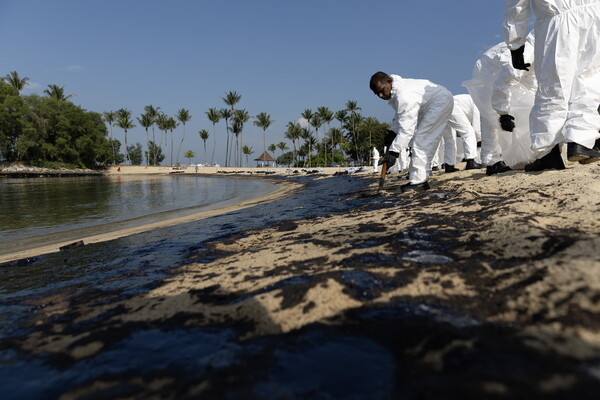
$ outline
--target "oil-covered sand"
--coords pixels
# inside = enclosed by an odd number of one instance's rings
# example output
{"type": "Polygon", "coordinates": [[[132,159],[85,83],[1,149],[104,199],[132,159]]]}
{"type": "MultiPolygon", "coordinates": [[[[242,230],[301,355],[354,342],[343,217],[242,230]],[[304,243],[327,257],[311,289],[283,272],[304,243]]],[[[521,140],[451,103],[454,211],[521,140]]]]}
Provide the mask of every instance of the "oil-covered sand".
{"type": "Polygon", "coordinates": [[[214,217],[50,255],[1,265],[1,311],[0,382],[5,398],[113,399],[118,398],[348,399],[443,398],[597,398],[600,388],[600,165],[571,164],[567,170],[528,174],[516,171],[487,178],[483,170],[433,175],[431,191],[401,195],[399,178],[388,176],[383,192],[377,193],[376,175],[291,177],[306,188],[283,199],[214,217]]]}

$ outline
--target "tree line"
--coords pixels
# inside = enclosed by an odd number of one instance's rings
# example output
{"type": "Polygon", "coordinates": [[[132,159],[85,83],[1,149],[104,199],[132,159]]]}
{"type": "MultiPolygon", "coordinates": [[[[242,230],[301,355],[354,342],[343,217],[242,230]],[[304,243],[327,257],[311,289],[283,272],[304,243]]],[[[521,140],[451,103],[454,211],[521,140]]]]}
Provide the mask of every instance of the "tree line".
{"type": "MultiPolygon", "coordinates": [[[[178,165],[186,132],[186,125],[192,118],[190,111],[184,108],[179,109],[174,116],[169,116],[153,105],[145,106],[143,113],[134,119],[133,113],[126,108],[100,113],[87,111],[69,101],[73,94],[66,95],[62,86],[50,85],[43,93],[47,96],[32,95],[22,96],[20,93],[28,83],[28,78],[22,78],[13,70],[0,81],[0,161],[21,162],[41,166],[74,166],[95,168],[103,164],[118,164],[122,163],[160,165],[168,155],[170,165],[178,165]],[[128,131],[136,127],[135,122],[145,129],[146,137],[145,151],[140,143],[129,145],[128,131]],[[121,143],[112,128],[119,128],[124,142],[124,153],[121,152],[121,143]]],[[[285,126],[284,138],[291,142],[291,147],[285,142],[267,144],[267,130],[275,123],[267,112],[261,112],[253,117],[244,108],[238,108],[242,95],[230,90],[222,99],[224,108],[211,107],[204,114],[212,128],[212,133],[205,128],[197,132],[204,148],[204,162],[208,165],[207,142],[211,141],[210,164],[214,165],[217,148],[223,151],[225,166],[243,167],[244,156],[247,167],[249,155],[255,152],[253,148],[244,143],[244,129],[250,121],[262,130],[262,155],[268,150],[273,153],[278,149],[282,152],[277,158],[277,164],[302,167],[313,167],[345,163],[352,160],[362,164],[369,160],[372,146],[380,147],[388,125],[370,117],[363,117],[355,100],[347,101],[344,109],[334,112],[324,106],[315,110],[307,109],[300,113],[298,121],[290,121],[285,126]],[[216,128],[223,121],[225,127],[216,128]]],[[[189,159],[195,157],[195,153],[188,149],[182,156],[189,159]]]]}

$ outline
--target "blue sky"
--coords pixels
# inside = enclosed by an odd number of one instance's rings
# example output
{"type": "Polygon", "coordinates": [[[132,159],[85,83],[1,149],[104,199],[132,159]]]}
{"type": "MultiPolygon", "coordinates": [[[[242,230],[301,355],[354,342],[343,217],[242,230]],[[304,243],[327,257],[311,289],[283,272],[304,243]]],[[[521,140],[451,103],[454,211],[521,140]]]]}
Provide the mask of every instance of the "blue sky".
{"type": "MultiPolygon", "coordinates": [[[[473,64],[485,50],[502,40],[503,0],[438,0],[406,1],[368,0],[243,1],[67,0],[0,0],[0,77],[14,70],[30,79],[31,86],[22,92],[42,94],[49,84],[64,86],[65,93],[77,95],[70,100],[88,110],[100,112],[129,108],[137,118],[146,105],[152,104],[173,117],[179,108],[188,108],[193,117],[186,125],[186,139],[182,149],[192,149],[198,154],[197,161],[203,161],[202,143],[198,135],[198,130],[207,129],[212,134],[212,126],[204,114],[211,107],[224,108],[222,97],[229,91],[237,91],[242,97],[238,107],[246,109],[251,116],[267,111],[275,122],[267,131],[267,144],[282,142],[287,122],[298,120],[305,109],[326,106],[335,111],[341,110],[349,99],[357,101],[364,116],[372,116],[383,122],[391,120],[392,110],[368,89],[368,80],[373,73],[380,70],[410,78],[428,79],[446,87],[455,94],[467,92],[460,83],[470,77],[473,64]]],[[[244,128],[244,143],[254,147],[254,159],[262,153],[262,131],[250,122],[244,128]]],[[[223,165],[225,147],[224,122],[217,125],[217,160],[223,165]]],[[[145,144],[145,131],[139,127],[130,131],[128,141],[145,144]]],[[[121,129],[113,128],[113,134],[123,142],[121,129]]],[[[183,131],[181,126],[176,132],[176,144],[183,131]]]]}

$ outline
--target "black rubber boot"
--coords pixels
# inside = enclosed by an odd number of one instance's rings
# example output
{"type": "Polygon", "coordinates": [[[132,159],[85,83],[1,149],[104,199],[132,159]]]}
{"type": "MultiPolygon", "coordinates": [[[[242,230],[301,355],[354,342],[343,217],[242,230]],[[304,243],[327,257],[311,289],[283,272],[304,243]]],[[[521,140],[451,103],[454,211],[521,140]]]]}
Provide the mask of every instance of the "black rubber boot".
{"type": "Polygon", "coordinates": [[[454,165],[444,164],[445,173],[451,173],[459,171],[459,169],[455,168],[454,165]]]}
{"type": "Polygon", "coordinates": [[[486,169],[486,174],[489,176],[500,173],[507,172],[511,170],[512,169],[503,162],[504,161],[499,161],[491,166],[487,166],[486,169]]]}
{"type": "Polygon", "coordinates": [[[581,164],[586,164],[600,161],[600,152],[593,149],[589,149],[577,143],[569,142],[567,145],[567,157],[569,161],[577,161],[581,164]]]}
{"type": "Polygon", "coordinates": [[[525,165],[524,170],[527,172],[533,172],[551,169],[563,170],[566,168],[563,161],[560,153],[560,149],[557,144],[551,151],[551,152],[541,158],[536,160],[529,164],[525,165]]]}
{"type": "Polygon", "coordinates": [[[479,169],[483,168],[483,165],[478,163],[473,159],[467,159],[466,162],[466,170],[479,169]]]}
{"type": "Polygon", "coordinates": [[[430,189],[430,186],[426,180],[425,182],[417,184],[409,184],[411,183],[405,184],[400,186],[401,192],[404,193],[411,191],[417,192],[421,192],[430,189]]]}

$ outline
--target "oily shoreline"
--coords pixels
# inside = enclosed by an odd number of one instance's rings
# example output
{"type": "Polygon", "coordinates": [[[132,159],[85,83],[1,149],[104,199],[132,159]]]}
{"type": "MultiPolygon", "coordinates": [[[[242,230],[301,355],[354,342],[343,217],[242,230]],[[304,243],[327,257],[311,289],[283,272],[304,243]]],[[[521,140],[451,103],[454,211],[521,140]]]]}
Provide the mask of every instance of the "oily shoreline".
{"type": "MultiPolygon", "coordinates": [[[[128,387],[131,399],[165,395],[176,390],[182,397],[200,395],[204,398],[305,398],[320,392],[341,398],[434,398],[456,396],[475,398],[595,397],[600,387],[600,208],[600,165],[574,165],[567,170],[528,174],[517,171],[489,177],[482,171],[461,171],[454,174],[433,174],[431,191],[401,195],[398,187],[405,181],[389,176],[381,193],[372,174],[347,178],[366,180],[369,185],[342,197],[353,199],[353,208],[344,212],[285,220],[270,226],[213,237],[188,247],[182,262],[148,290],[126,296],[97,288],[48,294],[26,302],[36,308],[29,321],[31,332],[8,340],[10,347],[68,370],[84,362],[91,367],[87,378],[61,392],[64,398],[79,398],[128,387]],[[132,352],[131,366],[120,373],[102,373],[101,361],[116,346],[132,349],[142,345],[132,339],[155,333],[160,340],[173,339],[168,346],[152,348],[153,363],[144,362],[146,354],[132,352]],[[178,351],[193,355],[193,359],[179,360],[178,351]],[[198,341],[216,344],[198,348],[198,341]]],[[[348,182],[337,178],[335,186],[348,182]]]]}

